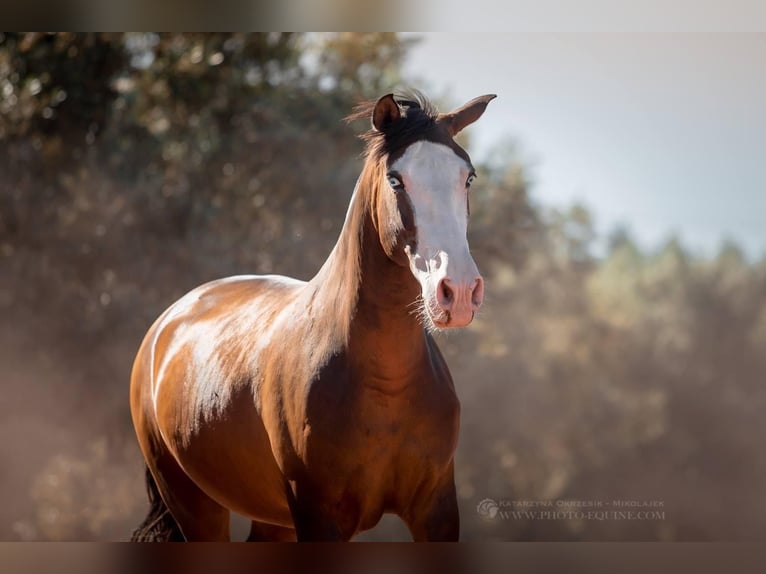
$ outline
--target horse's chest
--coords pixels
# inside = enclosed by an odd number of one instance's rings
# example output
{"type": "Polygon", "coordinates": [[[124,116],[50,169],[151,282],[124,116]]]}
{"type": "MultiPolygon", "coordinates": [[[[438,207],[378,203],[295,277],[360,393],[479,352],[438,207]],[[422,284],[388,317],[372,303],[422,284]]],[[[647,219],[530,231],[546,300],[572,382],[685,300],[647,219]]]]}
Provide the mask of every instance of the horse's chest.
{"type": "Polygon", "coordinates": [[[451,461],[456,447],[459,422],[459,403],[451,389],[436,388],[400,396],[390,396],[375,390],[365,391],[346,404],[334,421],[317,420],[311,430],[308,455],[315,460],[332,461],[326,467],[334,476],[363,482],[368,490],[396,490],[404,487],[403,481],[417,482],[424,476],[438,471],[451,461]]]}

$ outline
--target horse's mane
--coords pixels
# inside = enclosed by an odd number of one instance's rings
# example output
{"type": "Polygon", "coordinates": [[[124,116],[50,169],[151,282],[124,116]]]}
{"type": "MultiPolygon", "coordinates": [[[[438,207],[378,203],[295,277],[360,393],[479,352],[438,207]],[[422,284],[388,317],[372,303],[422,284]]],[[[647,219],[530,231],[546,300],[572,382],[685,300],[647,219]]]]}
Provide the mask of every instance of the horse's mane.
{"type": "MultiPolygon", "coordinates": [[[[438,112],[434,105],[419,91],[412,89],[408,89],[394,93],[394,98],[400,108],[403,119],[392,124],[382,131],[372,128],[360,135],[366,145],[364,154],[366,158],[378,160],[396,150],[406,147],[409,143],[422,137],[423,132],[429,131],[435,126],[438,112]]],[[[349,122],[361,119],[370,121],[377,100],[369,100],[355,106],[353,113],[346,117],[345,121],[349,122]]]]}

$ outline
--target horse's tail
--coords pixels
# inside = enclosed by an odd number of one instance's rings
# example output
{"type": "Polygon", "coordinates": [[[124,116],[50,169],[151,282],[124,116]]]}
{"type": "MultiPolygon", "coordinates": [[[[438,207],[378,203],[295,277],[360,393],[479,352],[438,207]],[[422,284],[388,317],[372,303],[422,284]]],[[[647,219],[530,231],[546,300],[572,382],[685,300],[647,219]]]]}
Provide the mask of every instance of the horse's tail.
{"type": "Polygon", "coordinates": [[[161,497],[153,475],[147,466],[146,471],[146,485],[150,506],[149,512],[143,522],[133,533],[131,538],[131,542],[161,542],[184,541],[185,539],[177,523],[161,497]]]}

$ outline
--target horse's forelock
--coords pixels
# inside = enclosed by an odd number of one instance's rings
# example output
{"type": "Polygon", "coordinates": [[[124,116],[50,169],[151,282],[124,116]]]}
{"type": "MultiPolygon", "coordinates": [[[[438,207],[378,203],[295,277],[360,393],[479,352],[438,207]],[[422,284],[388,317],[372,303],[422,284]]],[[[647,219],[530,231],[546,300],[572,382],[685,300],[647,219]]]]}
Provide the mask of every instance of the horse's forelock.
{"type": "MultiPolygon", "coordinates": [[[[400,108],[402,116],[400,120],[392,123],[382,131],[372,128],[359,136],[365,143],[365,158],[373,160],[380,160],[387,156],[397,154],[416,141],[425,138],[428,133],[437,127],[438,112],[434,105],[419,91],[413,89],[400,91],[393,97],[400,108]]],[[[361,119],[369,121],[372,115],[378,100],[370,100],[359,104],[354,108],[354,112],[345,118],[347,122],[361,119]]]]}

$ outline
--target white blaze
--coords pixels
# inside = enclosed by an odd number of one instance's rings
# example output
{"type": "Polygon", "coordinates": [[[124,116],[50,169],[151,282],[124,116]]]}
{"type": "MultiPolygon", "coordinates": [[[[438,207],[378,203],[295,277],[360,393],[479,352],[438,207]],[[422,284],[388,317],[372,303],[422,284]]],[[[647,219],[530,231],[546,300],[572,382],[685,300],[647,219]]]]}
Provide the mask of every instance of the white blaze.
{"type": "Polygon", "coordinates": [[[452,284],[472,285],[480,274],[470,254],[467,238],[467,195],[466,182],[470,172],[470,165],[446,145],[427,141],[420,141],[411,145],[400,158],[393,163],[390,169],[400,175],[414,210],[415,222],[417,229],[417,246],[415,252],[408,252],[412,272],[420,283],[424,298],[432,308],[439,281],[447,276],[452,284]]]}

